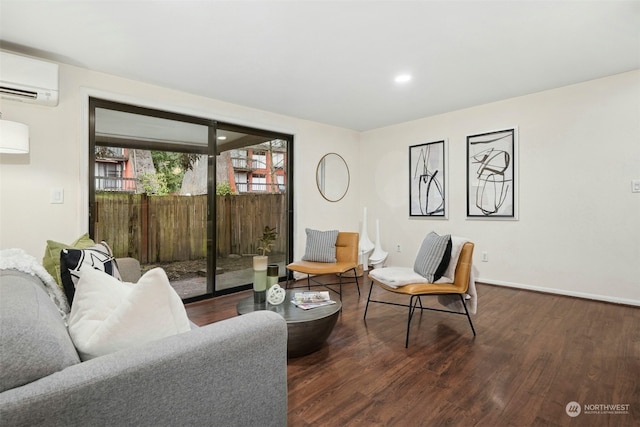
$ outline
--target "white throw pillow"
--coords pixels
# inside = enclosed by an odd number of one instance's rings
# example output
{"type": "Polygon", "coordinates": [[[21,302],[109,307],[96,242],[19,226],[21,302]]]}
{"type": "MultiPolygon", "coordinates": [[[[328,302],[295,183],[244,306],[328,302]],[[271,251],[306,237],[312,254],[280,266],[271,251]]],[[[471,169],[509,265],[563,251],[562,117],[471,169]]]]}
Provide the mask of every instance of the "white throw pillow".
{"type": "Polygon", "coordinates": [[[143,275],[136,284],[122,282],[101,271],[93,269],[82,270],[76,289],[74,300],[69,317],[69,333],[82,360],[87,360],[123,349],[140,345],[169,336],[189,331],[190,323],[181,299],[171,286],[164,270],[160,268],[154,268],[143,275]]]}

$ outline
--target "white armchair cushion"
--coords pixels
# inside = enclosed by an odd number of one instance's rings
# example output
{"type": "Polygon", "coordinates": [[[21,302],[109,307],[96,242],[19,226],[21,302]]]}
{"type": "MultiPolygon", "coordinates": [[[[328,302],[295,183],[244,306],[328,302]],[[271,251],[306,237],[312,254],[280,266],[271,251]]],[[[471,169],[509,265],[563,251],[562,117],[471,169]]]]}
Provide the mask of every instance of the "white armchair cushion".
{"type": "Polygon", "coordinates": [[[385,268],[374,269],[369,272],[369,277],[374,278],[380,282],[392,288],[398,288],[409,284],[430,283],[426,278],[419,274],[409,267],[383,267],[385,268]]]}

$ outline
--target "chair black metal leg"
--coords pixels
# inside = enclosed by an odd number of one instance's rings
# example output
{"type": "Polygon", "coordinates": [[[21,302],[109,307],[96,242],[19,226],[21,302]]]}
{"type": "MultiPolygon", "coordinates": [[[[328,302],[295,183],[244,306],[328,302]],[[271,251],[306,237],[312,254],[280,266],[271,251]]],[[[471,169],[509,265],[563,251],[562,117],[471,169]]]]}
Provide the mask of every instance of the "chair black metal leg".
{"type": "Polygon", "coordinates": [[[308,274],[307,277],[308,290],[310,291],[310,274],[308,274]]]}
{"type": "Polygon", "coordinates": [[[462,294],[458,295],[460,296],[464,309],[470,325],[474,336],[476,336],[476,332],[471,319],[470,314],[468,310],[465,302],[464,297],[462,294]]]}
{"type": "Polygon", "coordinates": [[[357,273],[357,269],[355,268],[353,268],[354,276],[356,283],[357,288],[359,297],[361,296],[360,289],[359,290],[359,285],[357,273]]]}
{"type": "Polygon", "coordinates": [[[371,281],[370,288],[368,295],[367,302],[365,309],[364,316],[363,318],[366,319],[366,317],[368,309],[370,298],[374,284],[373,281],[371,281]]]}
{"type": "Polygon", "coordinates": [[[416,309],[420,309],[421,313],[424,310],[431,310],[441,312],[459,314],[466,314],[468,320],[475,338],[476,332],[468,309],[463,295],[459,295],[465,311],[464,313],[458,311],[446,310],[423,306],[421,297],[426,295],[411,295],[410,297],[409,304],[403,304],[387,301],[371,300],[371,297],[374,283],[372,280],[370,287],[365,308],[364,317],[365,321],[368,311],[369,303],[372,302],[382,303],[399,306],[408,307],[407,323],[407,327],[405,341],[405,348],[408,348],[408,344],[410,335],[410,327],[413,316],[415,315],[416,309]]]}
{"type": "Polygon", "coordinates": [[[409,309],[407,327],[406,337],[405,344],[405,348],[408,348],[409,335],[410,331],[410,323],[413,316],[415,310],[415,306],[416,306],[419,299],[414,303],[414,298],[416,297],[412,295],[410,298],[409,309]]]}

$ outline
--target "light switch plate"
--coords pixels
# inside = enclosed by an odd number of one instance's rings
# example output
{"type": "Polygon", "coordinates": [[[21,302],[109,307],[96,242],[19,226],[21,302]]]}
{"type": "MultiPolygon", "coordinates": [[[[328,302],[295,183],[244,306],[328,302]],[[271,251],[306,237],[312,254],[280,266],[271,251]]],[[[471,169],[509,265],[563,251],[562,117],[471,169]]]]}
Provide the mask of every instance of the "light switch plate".
{"type": "Polygon", "coordinates": [[[60,204],[64,203],[64,189],[62,188],[51,188],[50,191],[50,203],[53,204],[60,204]]]}
{"type": "Polygon", "coordinates": [[[640,193],[640,179],[636,179],[632,180],[632,192],[635,193],[640,193]]]}

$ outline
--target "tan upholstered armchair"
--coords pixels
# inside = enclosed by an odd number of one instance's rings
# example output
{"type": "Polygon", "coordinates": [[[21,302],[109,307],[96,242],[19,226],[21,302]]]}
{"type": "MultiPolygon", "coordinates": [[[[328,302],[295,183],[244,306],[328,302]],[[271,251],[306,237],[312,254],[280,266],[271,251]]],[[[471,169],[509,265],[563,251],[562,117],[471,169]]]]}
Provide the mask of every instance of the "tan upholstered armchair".
{"type": "MultiPolygon", "coordinates": [[[[339,278],[339,283],[322,283],[315,281],[315,286],[324,286],[339,294],[342,301],[342,280],[345,273],[352,271],[354,276],[359,296],[360,292],[357,274],[358,258],[358,250],[359,234],[356,232],[338,232],[335,248],[335,254],[336,262],[295,261],[286,266],[288,271],[302,273],[307,275],[307,286],[309,290],[311,286],[311,276],[318,276],[330,274],[337,274],[339,278]],[[327,285],[339,285],[339,292],[331,288],[327,285]]],[[[287,289],[289,286],[289,280],[287,280],[287,289]]]]}
{"type": "Polygon", "coordinates": [[[364,316],[365,320],[370,302],[408,307],[409,310],[405,343],[406,348],[408,345],[411,320],[416,309],[437,311],[458,314],[466,315],[474,336],[476,332],[471,319],[469,311],[465,302],[465,297],[468,291],[472,266],[472,259],[474,243],[467,242],[462,246],[455,270],[454,278],[452,283],[411,283],[396,287],[391,286],[376,278],[374,273],[370,273],[371,285],[365,310],[364,316]],[[422,305],[421,297],[434,295],[439,296],[448,296],[459,297],[463,312],[426,307],[422,305]],[[372,299],[371,295],[374,285],[379,287],[386,291],[410,296],[409,304],[403,304],[392,302],[372,299]]]}

